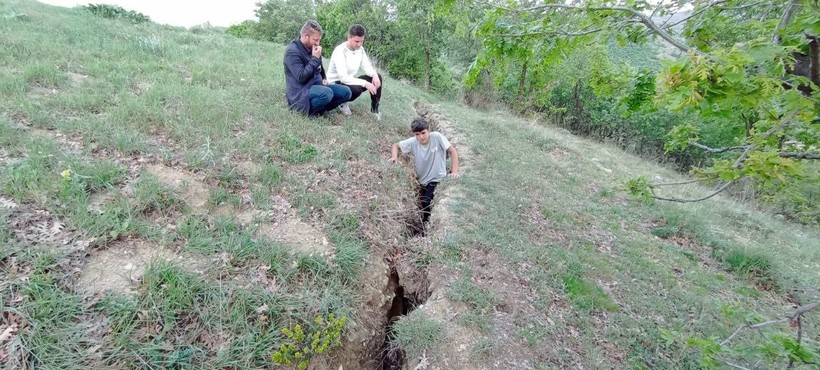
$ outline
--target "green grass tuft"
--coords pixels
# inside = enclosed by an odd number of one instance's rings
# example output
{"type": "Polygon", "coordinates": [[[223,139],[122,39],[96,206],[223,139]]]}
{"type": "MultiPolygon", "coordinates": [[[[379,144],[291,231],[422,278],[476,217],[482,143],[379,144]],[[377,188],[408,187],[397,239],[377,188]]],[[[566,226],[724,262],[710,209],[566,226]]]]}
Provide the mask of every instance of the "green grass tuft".
{"type": "Polygon", "coordinates": [[[446,335],[445,328],[443,324],[429,318],[419,311],[414,311],[402,317],[392,325],[393,337],[392,341],[407,352],[407,356],[411,358],[415,357],[421,354],[423,350],[435,348],[444,342],[446,335]]]}
{"type": "Polygon", "coordinates": [[[754,254],[739,250],[732,250],[725,255],[722,260],[726,270],[733,272],[752,281],[761,288],[768,290],[774,290],[779,288],[776,275],[769,259],[761,255],[754,254]]]}
{"type": "Polygon", "coordinates": [[[595,284],[589,282],[580,276],[574,275],[568,275],[563,278],[565,290],[570,299],[577,308],[584,311],[601,310],[612,312],[616,312],[620,310],[619,306],[615,304],[602,288],[595,284]]]}

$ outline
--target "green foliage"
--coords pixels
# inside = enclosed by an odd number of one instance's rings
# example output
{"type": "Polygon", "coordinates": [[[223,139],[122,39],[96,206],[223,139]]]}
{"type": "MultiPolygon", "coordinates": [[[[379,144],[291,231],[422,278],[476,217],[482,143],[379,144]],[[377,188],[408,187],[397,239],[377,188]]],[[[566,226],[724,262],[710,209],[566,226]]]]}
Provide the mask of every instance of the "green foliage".
{"type": "Polygon", "coordinates": [[[119,6],[107,4],[89,4],[83,7],[93,14],[100,17],[112,19],[123,19],[135,24],[141,23],[150,22],[150,18],[147,16],[139,12],[126,10],[119,6]]]}
{"type": "Polygon", "coordinates": [[[635,78],[634,88],[630,95],[626,96],[622,101],[630,111],[638,111],[648,104],[655,93],[656,84],[655,86],[656,77],[653,73],[643,70],[636,75],[635,78]]]}
{"type": "MultiPolygon", "coordinates": [[[[575,132],[618,143],[641,154],[665,155],[684,169],[694,166],[694,174],[705,180],[737,181],[742,178],[753,178],[760,195],[785,190],[786,184],[800,189],[804,173],[798,160],[781,155],[784,140],[796,140],[815,155],[819,135],[812,122],[816,122],[820,96],[801,92],[788,86],[802,86],[804,91],[812,86],[806,78],[787,73],[794,65],[792,52],[808,53],[806,35],[813,35],[817,19],[817,3],[807,2],[800,7],[790,23],[776,32],[782,42],[772,43],[772,35],[787,2],[766,1],[772,12],[745,6],[726,8],[709,3],[698,4],[690,21],[682,24],[684,28],[666,27],[670,44],[684,38],[680,49],[689,48],[689,54],[660,66],[656,54],[640,52],[614,57],[619,51],[613,46],[604,49],[600,45],[620,45],[635,50],[656,50],[649,42],[653,31],[634,24],[624,25],[647,7],[646,3],[628,3],[620,8],[557,5],[530,11],[522,4],[488,10],[476,29],[476,36],[483,40],[481,51],[463,80],[469,86],[485,84],[481,76],[491,75],[498,95],[508,104],[520,109],[544,112],[552,121],[575,132]],[[741,150],[719,150],[725,147],[737,147],[741,150]],[[640,65],[640,72],[629,65],[640,65]]],[[[661,4],[654,12],[665,16],[677,12],[679,4],[661,4]]],[[[455,2],[444,2],[451,7],[457,6],[455,2]]]]}
{"type": "MultiPolygon", "coordinates": [[[[253,35],[258,39],[280,43],[286,43],[298,37],[301,28],[307,20],[314,19],[314,11],[313,2],[308,0],[266,0],[268,1],[258,3],[258,7],[255,12],[259,22],[253,25],[253,35]]],[[[325,33],[327,36],[327,29],[325,33]]]]}
{"type": "Polygon", "coordinates": [[[652,198],[651,186],[648,179],[644,176],[636,178],[628,179],[625,184],[627,192],[634,197],[639,198],[645,202],[649,202],[652,198]]]}
{"type": "Polygon", "coordinates": [[[254,38],[257,26],[257,22],[253,20],[247,20],[238,24],[232,25],[226,29],[225,33],[232,36],[242,38],[254,38]]]}
{"type": "Polygon", "coordinates": [[[300,370],[307,369],[310,360],[314,357],[328,352],[341,344],[341,333],[347,321],[347,316],[337,318],[335,314],[330,313],[324,317],[317,314],[312,324],[308,326],[307,330],[303,329],[301,324],[296,324],[292,329],[286,328],[281,329],[286,338],[277,351],[272,354],[272,362],[281,365],[291,365],[296,364],[296,368],[300,370]]]}
{"type": "Polygon", "coordinates": [[[701,351],[700,365],[704,368],[709,369],[715,369],[720,368],[721,364],[717,359],[717,357],[721,350],[721,345],[717,342],[717,338],[711,337],[707,338],[699,337],[688,338],[687,345],[692,347],[699,348],[701,351]]]}

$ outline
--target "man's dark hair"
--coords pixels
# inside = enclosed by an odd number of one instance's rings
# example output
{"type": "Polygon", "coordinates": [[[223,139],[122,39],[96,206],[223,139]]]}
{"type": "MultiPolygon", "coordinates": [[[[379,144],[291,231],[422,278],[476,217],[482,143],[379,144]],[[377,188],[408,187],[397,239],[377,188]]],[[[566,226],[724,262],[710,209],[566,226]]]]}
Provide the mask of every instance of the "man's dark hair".
{"type": "Polygon", "coordinates": [[[415,133],[423,131],[428,129],[429,127],[428,123],[425,119],[420,117],[415,117],[411,124],[411,131],[415,133]]]}
{"type": "Polygon", "coordinates": [[[366,32],[364,27],[360,24],[354,24],[350,26],[348,34],[352,37],[364,37],[366,32]]]}
{"type": "Polygon", "coordinates": [[[300,36],[303,35],[307,33],[311,34],[314,32],[318,32],[319,34],[323,34],[323,30],[319,23],[315,20],[308,20],[302,27],[300,31],[300,36]]]}

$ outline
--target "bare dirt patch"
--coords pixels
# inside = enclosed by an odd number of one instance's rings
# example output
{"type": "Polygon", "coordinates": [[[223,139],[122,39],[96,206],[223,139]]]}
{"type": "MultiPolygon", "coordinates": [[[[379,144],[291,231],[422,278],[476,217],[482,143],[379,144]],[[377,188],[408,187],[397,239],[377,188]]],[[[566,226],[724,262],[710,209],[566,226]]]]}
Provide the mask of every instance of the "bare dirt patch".
{"type": "Polygon", "coordinates": [[[150,164],[145,167],[145,171],[154,176],[162,183],[168,186],[180,195],[183,200],[197,213],[203,213],[207,211],[209,192],[207,185],[198,179],[195,175],[173,168],[157,164],[150,164]]]}
{"type": "Polygon", "coordinates": [[[290,246],[295,246],[295,252],[309,254],[317,254],[321,256],[330,256],[334,254],[334,248],[320,230],[302,221],[296,217],[291,217],[278,224],[268,225],[263,224],[259,231],[262,235],[290,246]]]}
{"type": "Polygon", "coordinates": [[[66,74],[70,81],[71,81],[71,86],[76,87],[83,83],[89,76],[73,72],[67,72],[66,74]]]}
{"type": "Polygon", "coordinates": [[[5,149],[1,148],[0,149],[0,165],[5,165],[11,163],[12,161],[8,153],[5,149]]]}
{"type": "Polygon", "coordinates": [[[273,198],[272,210],[265,212],[243,212],[237,219],[244,224],[252,222],[251,220],[260,219],[264,220],[257,224],[256,235],[265,237],[271,240],[276,241],[295,248],[294,252],[319,255],[325,257],[332,257],[335,253],[335,248],[320,229],[300,219],[290,203],[284,198],[278,195],[273,198]]]}
{"type": "Polygon", "coordinates": [[[185,262],[182,258],[172,252],[157,245],[143,240],[133,239],[115,241],[109,245],[107,249],[91,252],[77,282],[77,289],[85,293],[100,294],[109,291],[125,294],[135,294],[137,284],[142,278],[145,268],[153,262],[161,260],[175,262],[185,262]]]}
{"type": "Polygon", "coordinates": [[[28,91],[28,96],[33,99],[42,99],[50,97],[55,95],[59,93],[59,90],[55,88],[37,86],[33,86],[28,91]]]}
{"type": "Polygon", "coordinates": [[[81,153],[83,147],[81,143],[83,139],[81,135],[67,135],[55,130],[47,130],[29,127],[26,129],[32,134],[36,136],[50,138],[57,142],[62,150],[68,153],[77,155],[81,153]]]}

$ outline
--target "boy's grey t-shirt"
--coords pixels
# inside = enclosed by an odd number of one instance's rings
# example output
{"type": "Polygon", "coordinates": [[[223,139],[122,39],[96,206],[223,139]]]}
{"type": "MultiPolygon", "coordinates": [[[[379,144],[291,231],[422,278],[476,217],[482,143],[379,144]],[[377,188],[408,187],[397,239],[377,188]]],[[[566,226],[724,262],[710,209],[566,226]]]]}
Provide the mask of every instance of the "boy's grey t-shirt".
{"type": "Polygon", "coordinates": [[[452,144],[439,132],[430,132],[427,146],[421,145],[415,137],[400,141],[399,144],[402,153],[413,153],[417,179],[421,185],[425,185],[431,182],[435,182],[439,181],[446,176],[446,152],[452,144]]]}

